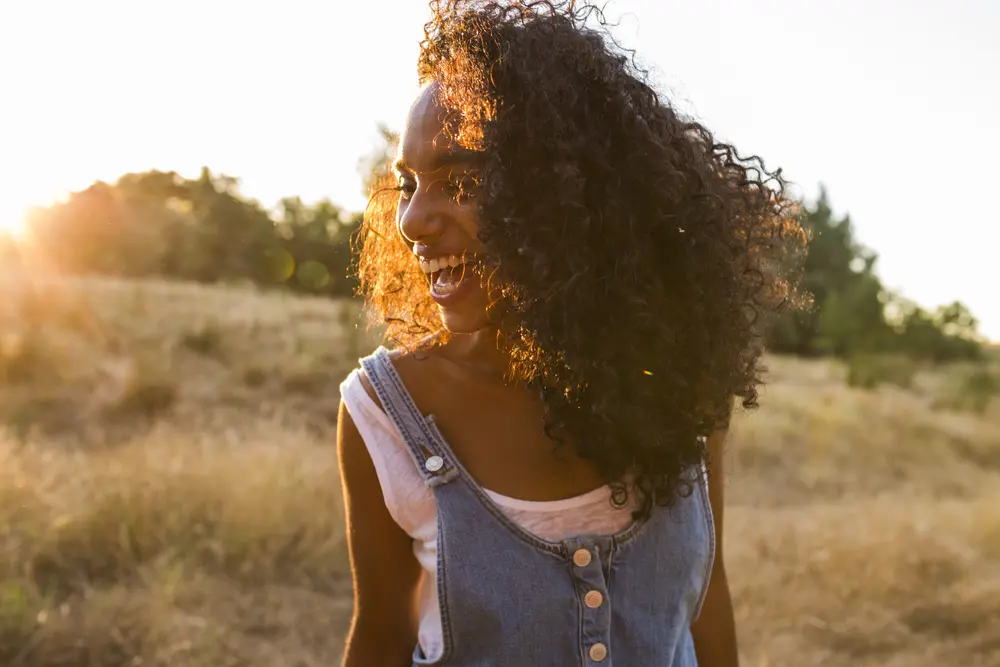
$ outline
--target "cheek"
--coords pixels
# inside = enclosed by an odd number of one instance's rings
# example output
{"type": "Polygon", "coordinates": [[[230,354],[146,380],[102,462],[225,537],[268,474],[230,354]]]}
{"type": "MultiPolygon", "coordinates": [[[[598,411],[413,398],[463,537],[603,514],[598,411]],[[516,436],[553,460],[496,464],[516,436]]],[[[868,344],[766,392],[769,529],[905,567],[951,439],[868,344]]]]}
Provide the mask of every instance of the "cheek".
{"type": "Polygon", "coordinates": [[[472,203],[462,204],[456,218],[463,232],[470,238],[478,240],[480,227],[479,222],[478,208],[472,203]]]}

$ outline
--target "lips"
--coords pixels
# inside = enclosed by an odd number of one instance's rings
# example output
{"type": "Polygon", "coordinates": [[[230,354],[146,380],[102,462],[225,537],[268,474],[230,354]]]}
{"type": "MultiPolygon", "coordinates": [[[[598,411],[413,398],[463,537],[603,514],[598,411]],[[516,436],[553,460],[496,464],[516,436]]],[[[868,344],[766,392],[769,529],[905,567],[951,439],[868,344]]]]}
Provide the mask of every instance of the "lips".
{"type": "Polygon", "coordinates": [[[462,257],[455,254],[429,259],[420,258],[421,267],[430,280],[432,292],[440,296],[447,296],[457,291],[467,279],[473,278],[474,261],[472,257],[463,253],[462,257]],[[470,261],[465,261],[467,256],[470,261]]]}
{"type": "Polygon", "coordinates": [[[441,269],[432,274],[431,288],[434,293],[441,296],[446,296],[456,292],[471,275],[471,271],[469,271],[464,263],[454,267],[449,266],[441,269]]]}
{"type": "Polygon", "coordinates": [[[420,252],[414,251],[417,256],[421,269],[428,278],[432,298],[441,306],[452,305],[470,292],[475,285],[479,261],[475,253],[464,251],[453,253],[438,252],[432,255],[424,248],[419,248],[420,252]]]}

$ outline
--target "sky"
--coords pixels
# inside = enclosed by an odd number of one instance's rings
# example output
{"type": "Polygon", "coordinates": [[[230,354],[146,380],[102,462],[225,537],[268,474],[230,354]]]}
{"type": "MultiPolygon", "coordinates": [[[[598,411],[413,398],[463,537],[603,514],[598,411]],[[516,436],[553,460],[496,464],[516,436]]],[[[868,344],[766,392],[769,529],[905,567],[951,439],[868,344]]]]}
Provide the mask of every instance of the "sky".
{"type": "MultiPolygon", "coordinates": [[[[612,0],[607,11],[617,39],[636,53],[666,97],[742,152],[761,155],[769,167],[781,167],[799,195],[812,200],[823,183],[837,214],[850,214],[859,240],[879,253],[878,271],[886,285],[930,308],[958,299],[970,306],[988,337],[1000,341],[1000,214],[996,205],[1000,141],[1000,0],[612,0]]],[[[416,90],[415,63],[427,9],[424,0],[285,0],[279,4],[227,0],[35,0],[0,4],[0,225],[12,226],[31,205],[42,205],[100,179],[113,181],[125,172],[159,169],[194,177],[203,165],[240,179],[243,193],[269,205],[290,194],[311,202],[325,196],[352,210],[364,207],[357,161],[378,145],[378,122],[398,130],[416,90]]]]}

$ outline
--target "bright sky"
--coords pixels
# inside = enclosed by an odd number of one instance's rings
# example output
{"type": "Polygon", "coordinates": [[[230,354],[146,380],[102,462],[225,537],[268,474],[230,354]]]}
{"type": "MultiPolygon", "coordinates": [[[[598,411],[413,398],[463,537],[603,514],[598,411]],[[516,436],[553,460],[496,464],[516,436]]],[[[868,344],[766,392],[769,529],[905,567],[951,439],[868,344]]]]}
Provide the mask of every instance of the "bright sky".
{"type": "MultiPolygon", "coordinates": [[[[62,0],[34,0],[0,4],[0,225],[11,225],[31,204],[40,204],[99,179],[113,180],[125,172],[155,168],[195,176],[202,165],[242,179],[243,191],[268,205],[295,193],[310,201],[326,196],[354,210],[363,206],[356,161],[377,144],[376,122],[399,128],[415,88],[414,63],[427,5],[421,0],[286,0],[280,4],[229,0],[62,0]]],[[[838,212],[850,212],[860,240],[880,253],[879,271],[886,283],[929,307],[958,298],[970,305],[989,337],[1000,341],[1000,274],[996,161],[1000,148],[1000,9],[998,0],[613,0],[610,16],[623,16],[615,35],[653,68],[663,91],[743,152],[761,154],[769,166],[780,166],[810,199],[823,181],[838,212]]]]}

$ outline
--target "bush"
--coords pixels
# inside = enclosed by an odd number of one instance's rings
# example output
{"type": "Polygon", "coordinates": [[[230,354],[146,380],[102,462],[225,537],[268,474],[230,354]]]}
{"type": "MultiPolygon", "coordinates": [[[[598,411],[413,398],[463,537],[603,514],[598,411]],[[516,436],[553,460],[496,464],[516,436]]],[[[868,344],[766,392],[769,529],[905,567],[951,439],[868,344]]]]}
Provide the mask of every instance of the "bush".
{"type": "Polygon", "coordinates": [[[980,364],[964,372],[945,395],[936,401],[936,407],[955,410],[969,410],[979,414],[984,414],[994,396],[1000,395],[1000,375],[984,364],[980,364]]]}
{"type": "Polygon", "coordinates": [[[847,363],[847,384],[852,387],[867,389],[873,389],[882,384],[890,384],[906,389],[911,388],[917,369],[917,365],[913,360],[903,356],[893,355],[859,354],[851,357],[847,363]]]}

